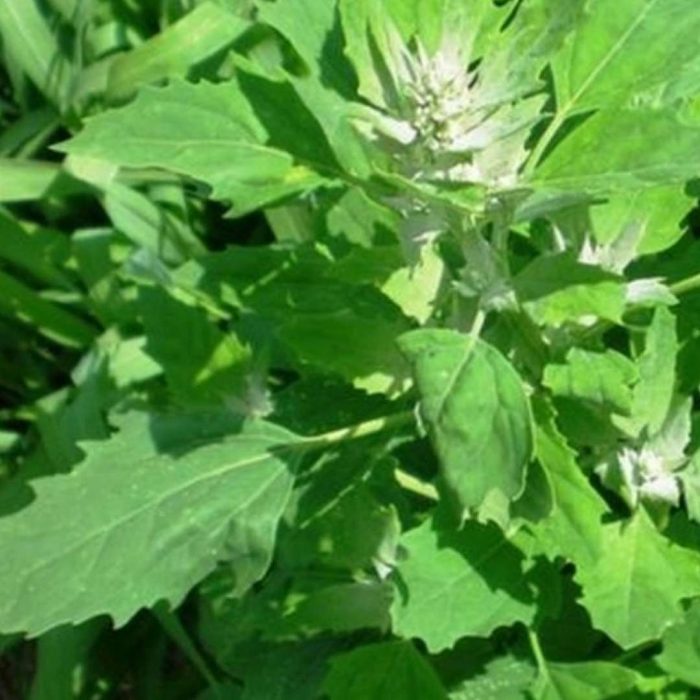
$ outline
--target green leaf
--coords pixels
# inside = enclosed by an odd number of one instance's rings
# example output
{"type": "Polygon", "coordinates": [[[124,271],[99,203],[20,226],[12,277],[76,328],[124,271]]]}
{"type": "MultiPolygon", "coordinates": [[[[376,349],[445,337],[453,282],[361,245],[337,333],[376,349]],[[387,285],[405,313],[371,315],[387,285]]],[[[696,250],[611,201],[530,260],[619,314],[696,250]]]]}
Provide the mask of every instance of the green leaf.
{"type": "Polygon", "coordinates": [[[280,336],[283,342],[290,346],[302,367],[309,367],[328,373],[336,374],[351,382],[357,387],[370,392],[396,393],[406,383],[406,367],[403,359],[396,348],[396,339],[411,327],[400,315],[393,320],[369,316],[363,317],[355,310],[345,308],[329,313],[299,314],[286,321],[280,329],[280,336]]]}
{"type": "Polygon", "coordinates": [[[638,377],[637,369],[634,363],[623,355],[612,350],[608,350],[603,353],[595,353],[574,347],[566,356],[566,364],[554,364],[546,366],[542,382],[554,395],[584,400],[623,414],[629,414],[632,406],[632,385],[638,377]]]}
{"type": "Polygon", "coordinates": [[[590,214],[596,240],[601,244],[612,244],[616,240],[627,245],[631,248],[629,256],[656,253],[671,247],[683,234],[682,222],[692,205],[690,197],[676,185],[672,185],[615,194],[608,202],[591,207],[590,214]]]}
{"type": "Polygon", "coordinates": [[[535,674],[534,666],[528,661],[511,656],[497,658],[485,664],[482,671],[478,674],[459,684],[450,694],[451,700],[522,700],[526,691],[531,684],[535,674]]]}
{"type": "Polygon", "coordinates": [[[291,529],[284,541],[281,559],[288,568],[294,569],[311,566],[354,571],[365,569],[375,564],[392,564],[400,529],[396,514],[393,510],[380,505],[365,484],[361,483],[348,488],[341,494],[336,493],[340,486],[333,482],[335,502],[329,504],[317,501],[313,488],[319,488],[322,480],[318,477],[300,496],[299,511],[291,529]]]}
{"type": "Polygon", "coordinates": [[[70,256],[70,250],[67,240],[60,232],[48,229],[26,227],[5,212],[0,211],[0,258],[5,260],[27,272],[33,278],[49,286],[63,288],[70,288],[71,284],[63,268],[70,256]]]}
{"type": "Polygon", "coordinates": [[[447,700],[447,695],[436,673],[425,659],[419,654],[411,643],[402,641],[394,641],[362,646],[344,654],[335,655],[331,661],[331,667],[324,683],[324,688],[330,700],[383,700],[387,698],[400,698],[404,700],[447,700]]]}
{"type": "Polygon", "coordinates": [[[58,165],[46,161],[12,159],[0,158],[0,202],[20,202],[41,200],[75,194],[83,194],[90,191],[86,185],[75,180],[58,165]]]}
{"type": "Polygon", "coordinates": [[[623,666],[603,661],[592,661],[572,664],[546,663],[546,671],[536,684],[532,694],[536,700],[604,700],[633,689],[639,676],[632,670],[623,666]]]}
{"type": "Polygon", "coordinates": [[[322,79],[323,83],[346,95],[352,92],[355,80],[353,72],[344,55],[341,40],[343,35],[339,32],[337,2],[322,0],[275,0],[275,2],[259,2],[260,19],[273,27],[289,40],[305,62],[308,70],[322,79]]]}
{"type": "Polygon", "coordinates": [[[216,3],[207,1],[202,3],[177,22],[134,49],[117,57],[110,65],[107,92],[108,97],[114,101],[121,101],[131,96],[140,85],[175,77],[184,77],[190,68],[223,50],[244,33],[250,26],[248,22],[226,11],[216,3]]]}
{"type": "Polygon", "coordinates": [[[139,300],[146,331],[146,352],[162,366],[171,389],[177,398],[185,404],[209,403],[245,406],[246,374],[250,359],[250,351],[241,344],[232,332],[224,333],[208,319],[204,310],[181,303],[161,288],[142,288],[139,292],[139,300]]]}
{"type": "Polygon", "coordinates": [[[108,441],[85,444],[87,458],[72,473],[33,481],[36,498],[32,503],[0,520],[0,552],[6,565],[0,577],[0,629],[37,634],[66,622],[76,623],[98,614],[109,614],[121,626],[141,608],[165,600],[174,605],[221,561],[228,561],[236,573],[236,590],[242,592],[263,575],[269,564],[278,520],[289,497],[292,480],[290,460],[276,449],[295,440],[295,436],[271,424],[255,423],[228,437],[233,421],[200,417],[192,419],[161,418],[135,413],[122,417],[119,432],[108,441]],[[217,431],[224,440],[212,443],[217,431]]]}
{"type": "Polygon", "coordinates": [[[625,307],[625,287],[619,277],[596,266],[581,263],[568,253],[540,256],[523,269],[514,279],[515,290],[526,309],[539,324],[558,326],[568,322],[584,322],[599,318],[619,322],[625,307]]]}
{"type": "Polygon", "coordinates": [[[531,185],[557,191],[579,190],[592,193],[622,190],[636,191],[669,183],[680,183],[697,175],[697,162],[700,157],[700,126],[673,109],[625,108],[599,112],[587,119],[563,139],[535,171],[531,179],[531,185]]]}
{"type": "Polygon", "coordinates": [[[671,675],[699,688],[700,686],[700,600],[695,600],[691,604],[681,621],[668,628],[662,636],[663,650],[655,659],[660,666],[671,675]]]}
{"type": "Polygon", "coordinates": [[[640,509],[630,520],[605,524],[602,528],[602,551],[598,560],[593,564],[580,562],[576,576],[583,589],[582,603],[590,613],[594,626],[604,632],[623,648],[629,648],[658,637],[666,627],[680,619],[682,615],[680,599],[700,595],[700,557],[697,552],[679,547],[660,534],[644,511],[640,509]]]}
{"type": "Polygon", "coordinates": [[[644,351],[638,360],[639,380],[634,388],[632,418],[629,428],[632,432],[637,433],[646,427],[648,435],[652,435],[661,429],[669,413],[674,396],[676,362],[678,347],[675,316],[665,307],[658,307],[655,312],[651,324],[647,330],[644,351]]]}
{"type": "Polygon", "coordinates": [[[66,152],[129,167],[159,167],[200,180],[211,186],[215,198],[233,201],[237,213],[249,211],[289,195],[310,190],[321,184],[323,180],[304,165],[297,165],[289,154],[267,145],[270,136],[239,88],[232,82],[216,84],[202,82],[196,85],[178,81],[163,89],[144,88],[135,101],[120,109],[106,112],[87,121],[84,129],[72,140],[59,146],[66,152]]]}
{"type": "Polygon", "coordinates": [[[467,636],[488,637],[498,628],[520,622],[529,623],[535,615],[534,598],[523,576],[521,551],[505,538],[498,526],[468,522],[458,531],[443,531],[433,518],[405,535],[401,541],[407,552],[407,559],[399,565],[397,572],[396,595],[392,611],[395,633],[405,637],[416,637],[425,642],[429,650],[434,653],[451,647],[460,639],[467,636]]]}
{"type": "Polygon", "coordinates": [[[535,535],[551,559],[562,556],[582,565],[594,566],[600,556],[602,545],[601,519],[606,512],[605,504],[587,480],[576,462],[576,453],[571,450],[557,430],[547,407],[538,402],[534,404],[537,428],[535,435],[535,456],[545,470],[554,495],[554,510],[550,517],[538,523],[534,528],[535,535]]]}
{"type": "Polygon", "coordinates": [[[6,316],[30,325],[41,334],[61,344],[72,347],[83,347],[91,341],[95,334],[93,327],[80,316],[39,296],[36,292],[5,272],[0,271],[0,316],[6,316]]]}
{"type": "Polygon", "coordinates": [[[671,80],[697,54],[693,49],[694,40],[700,30],[700,20],[693,0],[621,0],[612,5],[605,0],[591,0],[584,20],[552,62],[557,100],[558,114],[560,118],[600,107],[625,105],[633,96],[649,92],[671,80]]]}
{"type": "Polygon", "coordinates": [[[14,0],[0,0],[0,33],[7,58],[28,75],[36,86],[61,109],[65,107],[69,89],[72,69],[70,62],[63,52],[57,33],[52,27],[57,22],[38,0],[26,0],[19,3],[14,0]]]}
{"type": "Polygon", "coordinates": [[[400,339],[401,349],[411,363],[421,399],[421,410],[440,461],[442,473],[449,488],[466,514],[479,511],[487,498],[497,496],[511,501],[522,493],[525,483],[526,469],[532,453],[532,424],[529,405],[520,377],[498,350],[483,341],[449,330],[426,330],[411,331],[400,339]]]}
{"type": "MultiPolygon", "coordinates": [[[[274,646],[252,645],[236,658],[233,670],[244,678],[245,686],[240,700],[317,700],[330,659],[339,646],[335,640],[319,639],[290,642],[274,646]]],[[[210,700],[219,700],[215,697],[210,700]]]]}

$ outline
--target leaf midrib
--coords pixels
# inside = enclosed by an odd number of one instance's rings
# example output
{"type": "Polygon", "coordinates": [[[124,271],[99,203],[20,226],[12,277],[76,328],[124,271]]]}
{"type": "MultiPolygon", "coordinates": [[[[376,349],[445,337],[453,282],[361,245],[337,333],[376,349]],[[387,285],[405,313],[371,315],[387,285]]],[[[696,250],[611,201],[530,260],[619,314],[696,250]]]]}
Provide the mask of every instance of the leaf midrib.
{"type": "MultiPolygon", "coordinates": [[[[104,526],[92,531],[69,547],[60,551],[23,572],[18,587],[37,572],[87,545],[95,539],[103,536],[152,509],[160,509],[165,502],[176,495],[210,479],[219,477],[237,469],[246,468],[269,459],[274,456],[267,451],[235,464],[228,463],[222,467],[179,484],[174,488],[164,492],[159,492],[158,496],[135,508],[104,526]]],[[[270,483],[280,475],[275,473],[272,478],[266,481],[261,488],[257,489],[253,495],[244,501],[232,515],[251,504],[270,483]]],[[[255,440],[265,436],[246,436],[246,440],[255,440]]],[[[141,460],[142,464],[154,458],[152,455],[141,460]]],[[[6,609],[6,613],[13,611],[13,607],[6,609]]],[[[288,448],[294,445],[286,444],[288,448]]],[[[15,599],[14,606],[18,603],[15,599]]]]}

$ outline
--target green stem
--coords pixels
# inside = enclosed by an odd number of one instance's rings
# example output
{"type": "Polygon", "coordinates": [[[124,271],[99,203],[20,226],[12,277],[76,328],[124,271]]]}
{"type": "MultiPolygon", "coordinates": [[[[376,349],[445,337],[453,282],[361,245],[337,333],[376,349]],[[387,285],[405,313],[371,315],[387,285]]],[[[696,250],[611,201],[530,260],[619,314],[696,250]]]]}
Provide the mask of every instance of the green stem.
{"type": "Polygon", "coordinates": [[[377,418],[351,426],[308,437],[303,439],[302,445],[308,449],[315,449],[341,442],[361,438],[378,433],[396,429],[404,426],[414,421],[414,411],[406,411],[394,415],[377,418]]]}
{"type": "Polygon", "coordinates": [[[215,697],[220,698],[220,693],[215,675],[193,641],[176,613],[169,610],[163,605],[156,605],[151,611],[160,623],[166,633],[179,647],[202,676],[214,693],[215,697]]]}
{"type": "Polygon", "coordinates": [[[546,660],[542,651],[536,631],[528,627],[527,630],[528,638],[531,648],[534,657],[540,674],[546,678],[549,678],[549,673],[546,660]]]}
{"type": "Polygon", "coordinates": [[[670,285],[669,289],[674,296],[679,296],[700,289],[700,272],[687,278],[681,280],[670,285]]]}
{"type": "Polygon", "coordinates": [[[400,469],[396,469],[394,473],[397,482],[403,488],[427,499],[435,502],[439,501],[439,495],[437,489],[431,484],[427,483],[408,473],[400,469]]]}

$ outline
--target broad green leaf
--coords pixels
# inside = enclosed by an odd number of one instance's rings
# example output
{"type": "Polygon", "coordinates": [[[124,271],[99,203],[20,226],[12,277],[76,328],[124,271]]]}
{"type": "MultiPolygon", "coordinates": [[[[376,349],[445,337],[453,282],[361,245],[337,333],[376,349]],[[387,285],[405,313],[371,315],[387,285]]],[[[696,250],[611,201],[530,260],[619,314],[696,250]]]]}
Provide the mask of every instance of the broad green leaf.
{"type": "Polygon", "coordinates": [[[389,610],[392,598],[392,588],[387,582],[351,581],[332,583],[323,580],[323,575],[314,577],[312,573],[307,581],[302,573],[298,572],[283,604],[283,615],[267,621],[261,632],[269,639],[282,639],[318,633],[346,633],[361,630],[376,630],[384,632],[390,629],[389,610]]]}
{"type": "Polygon", "coordinates": [[[632,404],[632,385],[638,376],[635,364],[625,356],[612,350],[608,350],[603,353],[595,353],[574,347],[566,356],[566,364],[550,364],[545,368],[543,383],[556,396],[561,396],[588,401],[623,414],[629,414],[632,404]]]}
{"type": "Polygon", "coordinates": [[[586,322],[599,318],[619,322],[625,307],[625,286],[619,277],[596,266],[579,262],[569,253],[539,256],[521,271],[514,279],[515,290],[524,307],[539,324],[558,326],[568,322],[586,322]]]}
{"type": "Polygon", "coordinates": [[[691,207],[690,197],[677,185],[652,188],[625,193],[616,193],[608,202],[591,207],[590,213],[595,237],[600,244],[609,244],[618,248],[622,245],[628,246],[630,259],[637,254],[641,255],[655,253],[669,248],[682,236],[683,230],[681,223],[691,207]]]}
{"type": "Polygon", "coordinates": [[[411,364],[421,399],[421,410],[440,461],[443,476],[464,514],[477,513],[487,498],[497,496],[512,500],[522,493],[525,483],[526,469],[532,453],[532,424],[529,405],[520,377],[498,350],[480,340],[452,330],[416,330],[400,338],[400,347],[411,364]]]}
{"type": "Polygon", "coordinates": [[[121,101],[131,96],[140,85],[175,77],[184,77],[189,69],[227,47],[248,29],[250,23],[226,11],[214,2],[204,2],[177,22],[129,52],[118,57],[110,65],[107,93],[110,100],[121,101]]]}
{"type": "Polygon", "coordinates": [[[174,605],[221,561],[227,561],[236,573],[236,588],[240,594],[263,575],[269,564],[278,520],[286,504],[291,489],[293,454],[283,454],[279,448],[296,440],[292,434],[271,424],[253,423],[231,436],[232,421],[202,417],[184,419],[152,417],[134,412],[121,418],[119,432],[108,441],[85,444],[87,458],[70,474],[39,479],[33,483],[36,497],[29,505],[0,520],[0,553],[5,564],[0,575],[0,630],[23,631],[33,636],[65,622],[77,623],[95,615],[108,614],[121,626],[141,608],[163,599],[174,605]],[[213,443],[217,430],[223,439],[213,443]]]}
{"type": "MultiPolygon", "coordinates": [[[[325,639],[310,639],[275,645],[250,645],[241,652],[231,665],[232,672],[243,677],[245,686],[240,700],[316,700],[320,697],[321,689],[332,656],[341,646],[337,641],[325,639]]],[[[220,700],[216,695],[209,700],[220,700]]]]}
{"type": "Polygon", "coordinates": [[[561,141],[535,171],[531,179],[534,186],[562,192],[577,190],[593,193],[623,190],[635,191],[670,183],[680,183],[697,175],[697,163],[700,156],[700,125],[683,117],[679,111],[668,108],[625,108],[600,111],[579,125],[561,141]]]}
{"type": "Polygon", "coordinates": [[[144,318],[146,334],[146,352],[162,366],[171,389],[175,396],[185,404],[202,403],[237,405],[239,409],[245,407],[246,375],[250,358],[250,351],[244,347],[232,332],[223,333],[209,320],[204,309],[189,306],[177,300],[161,288],[142,288],[139,293],[139,305],[144,318]]]}
{"type": "Polygon", "coordinates": [[[324,688],[330,700],[383,700],[387,698],[400,698],[404,700],[447,700],[447,695],[437,675],[428,662],[421,656],[410,642],[400,641],[392,641],[362,646],[347,653],[335,655],[331,660],[331,666],[324,683],[324,688]]]}
{"type": "Polygon", "coordinates": [[[700,557],[697,552],[677,546],[658,532],[646,513],[641,509],[627,521],[609,523],[602,526],[602,550],[596,563],[579,563],[576,578],[583,588],[582,602],[590,614],[594,626],[604,632],[623,648],[629,648],[658,637],[666,627],[678,621],[682,615],[680,601],[684,598],[700,595],[700,557]]]}
{"type": "Polygon", "coordinates": [[[535,456],[545,470],[553,492],[554,510],[550,516],[536,525],[534,529],[535,535],[551,559],[562,556],[582,565],[594,566],[600,555],[602,546],[601,520],[606,511],[605,503],[592,487],[576,462],[576,453],[571,450],[554,425],[553,418],[542,404],[535,403],[536,429],[535,436],[535,456]]]}
{"type": "Polygon", "coordinates": [[[275,2],[259,2],[259,15],[261,20],[273,27],[288,39],[306,63],[308,70],[319,77],[326,84],[347,95],[352,92],[355,79],[353,72],[343,53],[342,38],[340,31],[337,4],[334,0],[275,0],[275,2]]]}
{"type": "Polygon", "coordinates": [[[202,181],[211,186],[214,198],[232,200],[238,213],[251,210],[289,195],[310,190],[324,181],[304,164],[295,164],[292,156],[267,144],[271,138],[279,138],[278,134],[271,135],[234,82],[216,84],[173,82],[170,86],[160,89],[144,88],[135,101],[119,109],[106,112],[87,121],[84,129],[72,140],[60,146],[61,150],[122,166],[142,168],[151,167],[164,168],[202,181]]]}
{"type": "MultiPolygon", "coordinates": [[[[299,495],[298,512],[282,545],[280,559],[287,568],[294,569],[322,567],[337,570],[356,571],[369,568],[374,564],[389,565],[393,563],[400,528],[396,513],[391,509],[380,505],[373,496],[371,490],[363,483],[348,487],[340,495],[336,492],[343,487],[333,482],[329,484],[337,490],[332,496],[335,500],[330,503],[318,501],[318,494],[314,487],[319,490],[322,480],[320,476],[299,495]]],[[[350,456],[358,458],[354,452],[350,456]]],[[[337,469],[339,465],[331,465],[337,469]]]]}
{"type": "Polygon", "coordinates": [[[407,369],[404,360],[396,348],[396,339],[410,328],[410,324],[400,316],[390,319],[363,317],[354,310],[345,308],[331,313],[299,314],[283,324],[279,331],[282,341],[290,346],[302,367],[315,368],[321,372],[335,374],[351,382],[357,387],[372,393],[379,392],[394,394],[406,384],[407,369]]]}
{"type": "Polygon", "coordinates": [[[533,681],[535,674],[535,668],[529,661],[510,656],[497,658],[485,664],[482,671],[478,674],[461,683],[450,692],[450,700],[522,700],[524,694],[533,681]]]}
{"type": "Polygon", "coordinates": [[[661,654],[654,660],[668,673],[696,687],[700,687],[700,600],[695,600],[687,610],[682,620],[667,629],[662,636],[663,649],[661,654]]]}
{"type": "Polygon", "coordinates": [[[395,598],[392,608],[393,628],[398,635],[422,639],[432,653],[452,647],[460,638],[469,636],[488,637],[498,628],[520,622],[530,623],[535,614],[534,598],[524,578],[522,567],[523,553],[506,538],[497,526],[468,522],[458,531],[442,531],[432,518],[405,535],[401,541],[407,552],[407,559],[398,565],[395,598]]]}
{"type": "Polygon", "coordinates": [[[591,661],[580,663],[546,663],[546,669],[535,685],[531,695],[538,700],[604,700],[633,689],[639,676],[632,670],[620,665],[603,661],[591,661]]]}
{"type": "Polygon", "coordinates": [[[588,11],[580,25],[552,62],[559,119],[592,109],[609,106],[622,106],[641,93],[647,93],[668,82],[696,55],[692,45],[700,29],[700,20],[694,0],[619,0],[612,4],[606,0],[592,0],[588,5],[588,11]]]}
{"type": "Polygon", "coordinates": [[[433,246],[425,245],[420,249],[419,258],[413,266],[399,268],[388,278],[382,286],[382,291],[398,305],[409,316],[424,324],[433,313],[446,272],[444,262],[433,246]]]}
{"type": "Polygon", "coordinates": [[[337,274],[331,260],[319,249],[309,246],[300,246],[293,249],[270,247],[232,247],[225,251],[186,264],[176,275],[177,283],[199,294],[204,291],[213,300],[222,299],[227,303],[243,309],[259,321],[258,335],[265,329],[268,340],[295,367],[340,377],[360,388],[373,392],[397,393],[407,382],[408,368],[396,346],[396,338],[410,329],[412,325],[396,305],[377,289],[365,284],[348,284],[337,274]]]}

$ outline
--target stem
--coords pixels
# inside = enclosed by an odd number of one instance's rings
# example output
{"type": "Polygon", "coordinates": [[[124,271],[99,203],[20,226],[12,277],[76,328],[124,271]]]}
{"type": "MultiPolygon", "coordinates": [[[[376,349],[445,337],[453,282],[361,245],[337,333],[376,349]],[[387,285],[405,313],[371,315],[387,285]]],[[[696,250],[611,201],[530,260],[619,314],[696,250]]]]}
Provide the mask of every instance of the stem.
{"type": "Polygon", "coordinates": [[[669,291],[676,296],[682,295],[700,289],[700,273],[696,274],[669,285],[669,291]]]}
{"type": "Polygon", "coordinates": [[[483,328],[486,319],[487,313],[483,308],[479,307],[476,312],[471,327],[469,331],[469,337],[474,341],[478,339],[483,328]]]}
{"type": "Polygon", "coordinates": [[[544,673],[546,673],[546,660],[542,651],[536,631],[528,627],[527,630],[528,638],[538,669],[544,673]]]}
{"type": "Polygon", "coordinates": [[[397,483],[403,488],[425,498],[436,502],[439,501],[439,495],[436,488],[431,484],[427,483],[408,473],[400,469],[396,469],[394,473],[397,483]]]}
{"type": "Polygon", "coordinates": [[[527,630],[528,638],[531,648],[534,657],[539,671],[542,676],[549,678],[549,674],[546,660],[542,651],[536,631],[528,627],[527,630]]]}
{"type": "Polygon", "coordinates": [[[302,444],[308,449],[319,448],[339,442],[361,438],[378,433],[402,427],[414,421],[414,411],[406,411],[394,415],[377,418],[348,427],[331,431],[318,435],[304,438],[302,444]]]}

